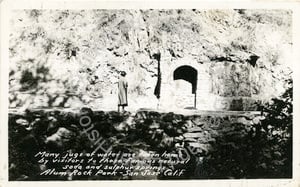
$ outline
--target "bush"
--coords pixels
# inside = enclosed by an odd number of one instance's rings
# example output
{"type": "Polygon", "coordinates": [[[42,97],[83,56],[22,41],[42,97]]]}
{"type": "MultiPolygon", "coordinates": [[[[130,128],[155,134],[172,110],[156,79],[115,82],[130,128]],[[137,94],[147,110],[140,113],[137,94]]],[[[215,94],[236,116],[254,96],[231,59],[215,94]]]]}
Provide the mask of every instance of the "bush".
{"type": "MultiPolygon", "coordinates": [[[[263,106],[263,120],[254,124],[248,132],[237,135],[231,130],[225,131],[218,137],[214,148],[204,160],[202,164],[198,166],[202,172],[194,177],[199,178],[292,178],[292,116],[292,100],[293,96],[292,87],[292,80],[287,80],[288,88],[282,96],[278,98],[273,98],[271,102],[263,106]]],[[[237,131],[237,127],[246,128],[241,124],[235,124],[234,127],[237,131]]]]}

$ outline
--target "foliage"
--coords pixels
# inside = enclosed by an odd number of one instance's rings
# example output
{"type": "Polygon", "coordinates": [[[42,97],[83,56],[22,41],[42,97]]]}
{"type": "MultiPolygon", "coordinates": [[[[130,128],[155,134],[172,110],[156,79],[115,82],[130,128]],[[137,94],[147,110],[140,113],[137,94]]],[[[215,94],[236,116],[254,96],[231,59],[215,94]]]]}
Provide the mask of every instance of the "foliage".
{"type": "MultiPolygon", "coordinates": [[[[292,177],[292,120],[293,116],[292,109],[292,101],[293,97],[292,86],[292,79],[287,80],[288,88],[279,98],[273,98],[272,101],[264,106],[264,118],[261,122],[257,121],[251,128],[249,132],[241,133],[237,134],[229,130],[223,132],[217,139],[218,144],[214,145],[214,149],[204,161],[200,167],[201,173],[198,177],[201,178],[223,178],[225,173],[228,178],[288,178],[292,177]]],[[[240,127],[240,132],[246,129],[243,124],[234,124],[235,128],[240,127]]]]}
{"type": "Polygon", "coordinates": [[[293,116],[293,85],[292,79],[288,79],[286,82],[289,88],[283,93],[281,97],[272,99],[272,102],[265,106],[265,118],[261,124],[261,128],[256,129],[262,131],[261,137],[263,137],[266,141],[265,147],[261,151],[261,153],[269,155],[273,158],[268,160],[264,159],[257,160],[261,165],[265,163],[266,167],[263,167],[263,171],[267,172],[274,176],[288,177],[292,177],[292,138],[293,116]]]}

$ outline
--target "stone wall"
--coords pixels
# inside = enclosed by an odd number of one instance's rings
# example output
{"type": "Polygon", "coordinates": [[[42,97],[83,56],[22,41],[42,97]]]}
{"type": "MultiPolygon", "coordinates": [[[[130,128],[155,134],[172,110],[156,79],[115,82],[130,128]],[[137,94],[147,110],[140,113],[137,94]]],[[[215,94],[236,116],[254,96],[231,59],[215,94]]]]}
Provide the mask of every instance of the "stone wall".
{"type": "MultiPolygon", "coordinates": [[[[213,63],[210,61],[198,62],[191,58],[186,57],[181,59],[162,59],[171,61],[168,63],[163,61],[161,69],[162,73],[162,77],[161,104],[162,108],[178,108],[176,109],[190,108],[194,107],[196,102],[196,108],[202,110],[226,110],[249,111],[257,110],[258,104],[262,102],[262,98],[266,99],[259,91],[266,88],[257,88],[258,82],[253,79],[255,68],[245,62],[240,64],[226,61],[224,62],[213,63]],[[188,66],[195,69],[197,72],[197,86],[196,94],[192,94],[191,88],[185,87],[177,87],[175,86],[178,81],[173,78],[174,72],[176,69],[184,66],[188,66]]],[[[191,85],[189,82],[185,81],[186,83],[191,85]]]]}
{"type": "MultiPolygon", "coordinates": [[[[175,168],[185,168],[185,173],[176,179],[187,179],[206,178],[208,177],[202,169],[204,166],[201,160],[209,160],[215,150],[215,145],[222,145],[225,136],[230,136],[231,140],[226,140],[226,144],[234,146],[239,146],[245,138],[252,136],[254,126],[259,125],[262,118],[258,113],[252,112],[207,112],[188,114],[161,113],[153,111],[139,111],[135,114],[127,113],[122,114],[114,112],[93,111],[87,108],[84,108],[78,112],[56,111],[28,111],[24,114],[12,113],[9,116],[9,164],[10,180],[59,180],[54,176],[42,177],[38,174],[51,166],[49,165],[38,164],[34,157],[37,151],[41,151],[58,152],[62,153],[68,151],[75,152],[89,152],[95,150],[95,144],[89,137],[93,130],[100,132],[101,142],[106,142],[107,150],[109,146],[113,152],[124,151],[137,154],[154,153],[160,154],[166,151],[177,155],[178,151],[184,151],[190,159],[185,165],[174,165],[175,168]],[[79,123],[82,119],[81,116],[89,116],[92,124],[83,126],[79,123]],[[30,171],[25,168],[32,168],[30,171]]],[[[146,177],[135,177],[125,178],[121,176],[108,177],[97,176],[90,179],[150,179],[146,177]]],[[[165,179],[167,176],[159,175],[149,177],[152,179],[165,179]]],[[[224,173],[220,178],[240,177],[238,176],[232,176],[228,173],[224,173]]],[[[78,176],[71,179],[89,179],[86,176],[78,176]]],[[[242,164],[238,167],[245,167],[243,162],[241,163],[231,163],[237,165],[242,164]]],[[[249,143],[242,146],[253,146],[249,143]]],[[[231,149],[226,150],[222,150],[230,153],[231,149]]],[[[56,165],[58,171],[61,165],[56,165]]],[[[255,173],[248,173],[248,175],[255,175],[255,173]]],[[[60,180],[67,179],[60,176],[60,180]]],[[[100,153],[104,149],[99,149],[100,153]]]]}

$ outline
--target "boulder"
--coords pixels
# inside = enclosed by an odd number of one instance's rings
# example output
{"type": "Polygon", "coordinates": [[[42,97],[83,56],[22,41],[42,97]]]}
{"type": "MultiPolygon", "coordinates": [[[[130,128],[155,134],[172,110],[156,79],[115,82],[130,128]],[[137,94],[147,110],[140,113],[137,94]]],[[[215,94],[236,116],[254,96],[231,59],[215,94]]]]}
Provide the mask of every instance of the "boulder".
{"type": "Polygon", "coordinates": [[[55,133],[50,136],[47,137],[45,141],[45,144],[49,145],[53,148],[63,149],[68,146],[67,145],[71,143],[73,138],[75,137],[75,133],[71,131],[64,127],[60,127],[55,133]]]}

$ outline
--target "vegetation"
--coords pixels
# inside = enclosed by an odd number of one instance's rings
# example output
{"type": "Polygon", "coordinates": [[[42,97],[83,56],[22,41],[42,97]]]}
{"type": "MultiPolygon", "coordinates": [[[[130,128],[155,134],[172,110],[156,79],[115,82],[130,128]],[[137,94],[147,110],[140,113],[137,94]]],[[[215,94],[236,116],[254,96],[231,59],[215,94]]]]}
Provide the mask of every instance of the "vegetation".
{"type": "Polygon", "coordinates": [[[202,178],[223,178],[225,173],[230,178],[292,178],[292,138],[293,114],[292,110],[293,106],[292,99],[293,101],[292,79],[287,80],[288,88],[282,96],[278,98],[273,98],[271,102],[266,104],[264,107],[263,117],[261,121],[256,121],[255,123],[248,132],[244,131],[244,124],[232,124],[240,127],[240,132],[224,131],[222,135],[218,137],[217,143],[209,156],[205,158],[201,170],[203,171],[199,177],[202,178]]]}

